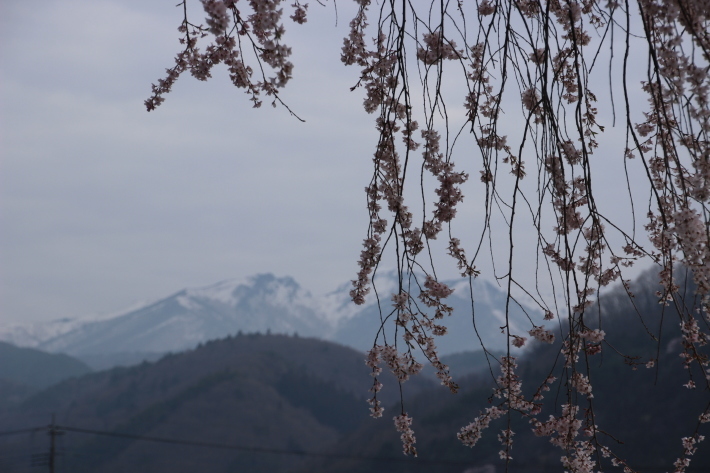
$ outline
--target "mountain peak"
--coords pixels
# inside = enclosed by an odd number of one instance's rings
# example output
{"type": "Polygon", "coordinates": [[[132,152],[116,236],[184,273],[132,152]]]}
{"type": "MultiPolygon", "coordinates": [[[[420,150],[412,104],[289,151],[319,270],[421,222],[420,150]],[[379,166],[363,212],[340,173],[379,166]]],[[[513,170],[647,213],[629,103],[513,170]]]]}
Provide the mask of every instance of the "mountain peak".
{"type": "Polygon", "coordinates": [[[250,332],[298,333],[305,336],[326,337],[332,329],[320,309],[318,302],[291,277],[277,277],[272,274],[260,274],[243,280],[225,280],[215,284],[198,288],[187,288],[156,302],[107,320],[88,323],[55,337],[46,339],[39,343],[40,348],[52,351],[63,351],[78,355],[103,352],[149,351],[153,352],[180,351],[194,347],[197,343],[224,337],[241,331],[250,332]]]}

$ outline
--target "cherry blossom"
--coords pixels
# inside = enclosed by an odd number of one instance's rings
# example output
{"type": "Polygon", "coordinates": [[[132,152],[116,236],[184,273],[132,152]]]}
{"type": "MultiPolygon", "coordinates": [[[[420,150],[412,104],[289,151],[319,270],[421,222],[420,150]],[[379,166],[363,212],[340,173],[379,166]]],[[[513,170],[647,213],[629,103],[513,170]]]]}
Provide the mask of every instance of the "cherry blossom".
{"type": "MultiPolygon", "coordinates": [[[[355,304],[365,304],[377,287],[377,269],[387,257],[396,262],[398,287],[377,302],[381,312],[366,361],[373,377],[371,415],[381,417],[383,410],[378,397],[382,368],[392,372],[400,388],[428,362],[435,368],[439,380],[454,394],[458,388],[437,350],[436,338],[445,335],[453,308],[445,302],[454,290],[439,277],[448,256],[475,299],[472,280],[483,273],[506,289],[506,314],[501,329],[509,348],[529,349],[524,332],[541,343],[560,343],[562,372],[542,380],[525,380],[538,386],[530,400],[524,397],[515,359],[510,353],[491,364],[498,372],[493,398],[496,402],[458,432],[464,445],[474,447],[491,423],[516,414],[529,420],[536,435],[544,436],[561,449],[560,464],[569,471],[591,473],[596,467],[596,452],[627,472],[632,470],[608,445],[601,445],[593,416],[592,356],[615,352],[601,326],[595,325],[591,308],[604,300],[603,288],[616,283],[632,297],[627,269],[644,260],[656,267],[659,305],[678,307],[677,331],[683,365],[708,371],[710,362],[700,349],[709,342],[710,298],[710,66],[710,11],[705,0],[639,0],[632,2],[585,0],[491,0],[431,3],[356,0],[341,51],[341,63],[356,69],[351,91],[361,94],[363,110],[373,117],[372,175],[365,187],[367,224],[350,295],[355,304]],[[620,199],[630,207],[627,218],[611,218],[596,197],[617,190],[603,186],[608,172],[603,162],[621,163],[626,176],[620,199]],[[522,298],[538,309],[527,327],[512,327],[508,310],[522,298]],[[552,413],[542,414],[544,393],[556,382],[565,401],[552,413]],[[484,222],[472,230],[472,219],[461,216],[468,193],[484,222]],[[536,267],[520,263],[528,257],[517,242],[523,234],[536,247],[536,267]],[[611,126],[616,126],[624,144],[604,147],[611,126]],[[686,271],[696,294],[683,293],[679,276],[686,271]],[[562,329],[548,330],[541,322],[556,319],[562,329]],[[386,324],[395,326],[397,337],[384,339],[386,324]],[[598,112],[602,100],[615,119],[598,112]],[[647,197],[642,206],[632,199],[640,192],[647,197]],[[606,70],[599,55],[610,50],[606,70]],[[534,274],[534,285],[523,282],[528,274],[534,274]],[[631,97],[634,87],[646,100],[631,97]],[[644,177],[631,180],[631,168],[644,177]]],[[[292,112],[279,96],[294,74],[284,15],[295,25],[305,25],[309,4],[276,0],[198,0],[204,12],[204,26],[188,19],[186,0],[179,4],[185,14],[178,28],[181,49],[144,104],[149,111],[158,108],[184,71],[199,80],[209,80],[216,64],[226,64],[231,83],[247,93],[255,108],[266,98],[292,112]]],[[[406,454],[416,454],[414,434],[401,397],[401,414],[394,418],[406,454]]],[[[674,462],[675,472],[685,472],[702,436],[691,433],[681,440],[684,454],[674,462]]],[[[509,462],[515,432],[500,429],[501,458],[509,462]]],[[[657,360],[620,355],[632,367],[656,367],[657,360]]],[[[708,376],[689,380],[685,387],[710,389],[708,376]]],[[[708,422],[710,415],[703,411],[699,422],[708,422]]]]}

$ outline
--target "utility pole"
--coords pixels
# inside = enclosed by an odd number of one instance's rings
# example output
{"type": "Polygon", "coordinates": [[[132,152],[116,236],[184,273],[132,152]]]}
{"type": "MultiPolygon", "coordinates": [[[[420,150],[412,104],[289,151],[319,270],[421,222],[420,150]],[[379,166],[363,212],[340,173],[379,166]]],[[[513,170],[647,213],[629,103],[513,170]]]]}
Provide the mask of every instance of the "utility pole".
{"type": "Polygon", "coordinates": [[[50,437],[50,448],[48,461],[49,469],[49,473],[55,473],[56,446],[56,437],[64,434],[64,432],[58,429],[55,422],[55,416],[56,415],[52,414],[52,418],[48,433],[50,437]]]}

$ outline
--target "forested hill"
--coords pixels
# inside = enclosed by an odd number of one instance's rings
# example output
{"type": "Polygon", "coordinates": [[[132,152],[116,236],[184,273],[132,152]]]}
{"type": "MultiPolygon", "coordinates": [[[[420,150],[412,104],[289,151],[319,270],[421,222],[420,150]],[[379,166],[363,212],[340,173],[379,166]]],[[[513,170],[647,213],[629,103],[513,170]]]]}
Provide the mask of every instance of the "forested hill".
{"type": "MultiPolygon", "coordinates": [[[[314,452],[321,451],[370,419],[365,398],[371,379],[362,353],[333,343],[291,336],[254,334],[236,336],[204,344],[193,350],[129,368],[118,368],[65,381],[29,398],[17,409],[0,417],[2,431],[47,425],[53,412],[59,425],[107,432],[260,448],[314,452]]],[[[173,473],[203,471],[202,466],[210,465],[209,471],[286,471],[297,465],[298,456],[253,453],[220,449],[169,446],[152,442],[69,432],[62,436],[62,466],[57,472],[129,472],[173,473]]],[[[45,435],[28,442],[27,436],[0,437],[0,471],[7,473],[25,471],[29,463],[15,460],[21,453],[45,453],[45,435]]],[[[383,397],[389,405],[399,396],[394,380],[388,376],[382,380],[390,389],[383,397]]],[[[433,386],[433,382],[420,378],[411,383],[417,391],[433,386]]]]}

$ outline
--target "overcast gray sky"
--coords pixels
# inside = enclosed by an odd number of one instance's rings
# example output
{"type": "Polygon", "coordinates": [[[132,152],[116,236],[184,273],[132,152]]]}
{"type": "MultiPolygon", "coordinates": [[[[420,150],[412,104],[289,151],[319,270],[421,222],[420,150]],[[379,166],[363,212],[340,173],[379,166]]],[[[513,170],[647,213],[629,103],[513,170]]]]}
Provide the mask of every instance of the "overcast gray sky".
{"type": "Polygon", "coordinates": [[[158,298],[186,286],[202,285],[261,272],[291,275],[313,292],[326,292],[353,277],[367,218],[363,204],[373,140],[372,119],[361,110],[361,94],[347,92],[357,76],[338,62],[344,22],[336,29],[334,10],[312,5],[310,26],[319,25],[318,33],[288,24],[294,50],[295,77],[282,96],[307,122],[299,123],[282,108],[251,109],[246,96],[229,84],[222,68],[208,84],[184,76],[160,109],[147,114],[142,102],[150,95],[150,84],[161,77],[179,48],[177,28],[182,17],[173,0],[41,0],[34,2],[7,0],[0,5],[0,40],[2,120],[0,179],[2,298],[0,304],[2,320],[31,320],[112,312],[141,300],[158,298]]]}
{"type": "MultiPolygon", "coordinates": [[[[292,276],[313,293],[324,293],[353,278],[367,222],[363,188],[369,181],[371,157],[376,141],[372,117],[362,111],[362,90],[348,91],[357,79],[357,70],[340,64],[340,49],[352,14],[350,2],[338,2],[338,27],[333,8],[311,3],[309,21],[303,28],[286,21],[289,44],[294,47],[294,77],[282,97],[307,123],[299,123],[282,108],[251,109],[248,97],[229,83],[224,69],[218,68],[210,82],[203,83],[185,75],[157,111],[146,113],[143,103],[150,93],[150,84],[160,78],[179,49],[177,28],[182,18],[175,0],[4,0],[0,5],[0,141],[0,317],[4,322],[31,321],[112,313],[142,301],[162,297],[180,289],[265,272],[292,276]]],[[[463,207],[476,222],[476,199],[463,207]]]]}

